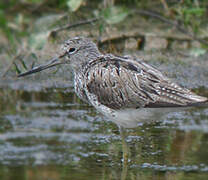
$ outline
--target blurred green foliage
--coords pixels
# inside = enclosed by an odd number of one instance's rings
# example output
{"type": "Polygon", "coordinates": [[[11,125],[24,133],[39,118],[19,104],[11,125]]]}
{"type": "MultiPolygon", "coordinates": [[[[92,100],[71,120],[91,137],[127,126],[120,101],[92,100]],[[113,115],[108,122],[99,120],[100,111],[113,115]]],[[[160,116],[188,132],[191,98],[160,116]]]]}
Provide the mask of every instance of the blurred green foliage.
{"type": "MultiPolygon", "coordinates": [[[[100,18],[99,27],[100,31],[104,30],[106,24],[113,26],[113,25],[121,22],[134,10],[139,10],[144,9],[159,12],[160,14],[168,19],[175,20],[180,23],[190,31],[196,34],[200,32],[200,27],[207,23],[207,14],[208,0],[180,0],[182,1],[168,0],[164,1],[160,0],[156,1],[146,0],[118,0],[114,1],[110,0],[61,0],[19,0],[0,0],[0,36],[4,35],[10,44],[15,48],[18,43],[22,43],[22,38],[26,36],[29,40],[29,46],[33,48],[41,49],[47,39],[48,34],[47,32],[61,24],[59,15],[67,14],[71,20],[78,20],[78,17],[84,17],[87,19],[96,16],[100,18]],[[44,23],[38,25],[37,21],[41,23],[41,19],[44,19],[44,23]]],[[[68,23],[66,18],[65,20],[64,24],[68,23]]]]}
{"type": "Polygon", "coordinates": [[[129,10],[125,8],[117,6],[111,6],[113,7],[106,8],[103,10],[101,12],[100,16],[102,16],[105,21],[109,24],[116,24],[124,20],[127,16],[129,12],[129,10]]]}
{"type": "Polygon", "coordinates": [[[67,3],[68,8],[69,7],[72,12],[74,12],[79,9],[80,5],[81,6],[83,2],[83,0],[68,0],[67,3]]]}
{"type": "Polygon", "coordinates": [[[203,23],[203,19],[207,18],[206,15],[206,6],[208,5],[208,1],[205,5],[203,2],[204,1],[198,1],[186,0],[182,3],[181,3],[173,5],[172,9],[176,12],[176,16],[175,18],[183,22],[186,27],[190,27],[193,31],[195,33],[197,33],[199,29],[201,24],[203,23]]]}

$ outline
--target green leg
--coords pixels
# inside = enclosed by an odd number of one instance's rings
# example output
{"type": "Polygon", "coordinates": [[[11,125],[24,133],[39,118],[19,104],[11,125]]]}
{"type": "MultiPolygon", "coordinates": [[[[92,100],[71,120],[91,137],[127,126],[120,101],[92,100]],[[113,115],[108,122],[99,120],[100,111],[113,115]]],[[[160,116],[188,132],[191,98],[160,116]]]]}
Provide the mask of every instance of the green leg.
{"type": "Polygon", "coordinates": [[[123,157],[123,161],[122,165],[123,165],[122,169],[121,180],[125,180],[127,176],[128,165],[128,161],[129,151],[128,146],[126,142],[126,130],[122,127],[120,126],[119,128],[122,141],[122,145],[123,157]]]}

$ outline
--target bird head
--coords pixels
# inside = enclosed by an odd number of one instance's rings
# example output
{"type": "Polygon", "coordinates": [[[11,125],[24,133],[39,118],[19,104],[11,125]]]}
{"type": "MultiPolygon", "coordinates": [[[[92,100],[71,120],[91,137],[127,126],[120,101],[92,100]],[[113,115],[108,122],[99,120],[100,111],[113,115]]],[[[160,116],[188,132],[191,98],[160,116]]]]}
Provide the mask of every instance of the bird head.
{"type": "Polygon", "coordinates": [[[53,58],[47,63],[46,64],[35,67],[32,69],[26,72],[19,74],[18,77],[20,77],[35,73],[49,68],[57,65],[64,64],[70,64],[70,65],[74,71],[79,71],[77,70],[82,69],[83,65],[84,65],[94,60],[101,55],[95,43],[90,40],[86,38],[80,37],[74,37],[74,38],[67,40],[62,46],[60,55],[54,58],[53,58]]]}

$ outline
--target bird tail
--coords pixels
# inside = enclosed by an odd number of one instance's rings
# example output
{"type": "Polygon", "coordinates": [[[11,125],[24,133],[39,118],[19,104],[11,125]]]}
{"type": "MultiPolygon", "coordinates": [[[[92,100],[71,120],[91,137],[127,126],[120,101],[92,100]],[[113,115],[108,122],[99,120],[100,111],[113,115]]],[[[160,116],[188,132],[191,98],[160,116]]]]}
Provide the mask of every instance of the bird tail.
{"type": "Polygon", "coordinates": [[[208,108],[208,98],[194,94],[190,96],[189,97],[191,101],[192,99],[192,102],[188,105],[190,106],[205,107],[207,106],[208,108]]]}

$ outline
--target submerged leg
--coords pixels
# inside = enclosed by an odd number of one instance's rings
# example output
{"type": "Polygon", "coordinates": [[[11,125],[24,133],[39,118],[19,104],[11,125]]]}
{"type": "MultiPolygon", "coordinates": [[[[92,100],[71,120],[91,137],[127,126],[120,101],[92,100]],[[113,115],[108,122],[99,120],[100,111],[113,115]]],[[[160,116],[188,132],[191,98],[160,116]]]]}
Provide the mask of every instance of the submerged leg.
{"type": "Polygon", "coordinates": [[[128,161],[129,151],[128,146],[126,142],[126,130],[122,127],[121,126],[119,127],[122,143],[123,159],[123,164],[122,162],[123,167],[122,170],[121,179],[124,180],[126,179],[128,166],[128,161]]]}

